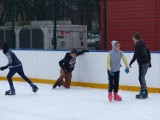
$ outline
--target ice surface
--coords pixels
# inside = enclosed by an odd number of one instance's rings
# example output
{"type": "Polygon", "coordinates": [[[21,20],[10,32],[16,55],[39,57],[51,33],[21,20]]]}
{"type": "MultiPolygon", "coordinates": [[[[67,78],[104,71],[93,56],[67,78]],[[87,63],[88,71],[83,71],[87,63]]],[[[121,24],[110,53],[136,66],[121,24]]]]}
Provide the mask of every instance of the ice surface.
{"type": "Polygon", "coordinates": [[[123,91],[119,91],[119,93],[123,98],[123,102],[117,102],[113,101],[112,103],[108,102],[107,95],[107,90],[101,89],[96,89],[77,87],[71,87],[70,89],[58,88],[52,91],[52,85],[41,84],[37,84],[40,89],[36,94],[32,93],[30,86],[26,83],[20,82],[14,82],[16,90],[16,96],[5,96],[4,93],[8,88],[8,81],[0,81],[0,120],[160,120],[160,94],[149,94],[149,98],[145,100],[139,100],[135,99],[135,95],[138,92],[123,91]]]}

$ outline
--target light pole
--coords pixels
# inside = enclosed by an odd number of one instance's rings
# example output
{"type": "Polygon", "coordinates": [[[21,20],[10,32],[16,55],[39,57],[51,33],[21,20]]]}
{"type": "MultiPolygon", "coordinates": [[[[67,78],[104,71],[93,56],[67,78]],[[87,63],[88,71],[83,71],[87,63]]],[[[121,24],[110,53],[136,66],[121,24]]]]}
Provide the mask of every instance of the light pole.
{"type": "Polygon", "coordinates": [[[53,15],[52,19],[54,22],[53,38],[54,48],[56,51],[57,47],[57,32],[56,34],[57,30],[57,16],[56,11],[57,13],[56,8],[57,8],[56,4],[56,0],[52,0],[52,15],[53,15]]]}
{"type": "Polygon", "coordinates": [[[104,0],[104,10],[103,8],[104,12],[104,48],[106,51],[107,47],[107,0],[104,0]]]}
{"type": "Polygon", "coordinates": [[[12,30],[12,44],[14,49],[16,46],[16,42],[15,29],[15,0],[12,0],[12,11],[11,9],[12,13],[11,11],[12,17],[12,28],[11,26],[12,30]]]}

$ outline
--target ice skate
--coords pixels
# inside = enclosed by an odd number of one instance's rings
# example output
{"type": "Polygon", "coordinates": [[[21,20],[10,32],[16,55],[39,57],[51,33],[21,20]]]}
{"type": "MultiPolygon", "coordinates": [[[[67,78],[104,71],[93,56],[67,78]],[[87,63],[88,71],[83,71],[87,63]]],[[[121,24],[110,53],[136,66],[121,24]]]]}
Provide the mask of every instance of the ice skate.
{"type": "Polygon", "coordinates": [[[137,99],[144,99],[148,98],[148,93],[145,89],[144,91],[142,91],[138,94],[136,96],[137,99]]]}
{"type": "Polygon", "coordinates": [[[37,92],[39,88],[35,85],[32,85],[32,90],[35,94],[37,92]]]}
{"type": "Polygon", "coordinates": [[[14,90],[7,90],[6,92],[5,90],[5,95],[15,95],[16,94],[14,90]]]}
{"type": "Polygon", "coordinates": [[[60,87],[61,87],[61,85],[65,82],[62,80],[57,80],[57,82],[53,85],[53,89],[57,87],[57,86],[60,87]]]}
{"type": "Polygon", "coordinates": [[[113,99],[112,94],[113,93],[108,93],[108,99],[111,103],[113,99]]]}
{"type": "Polygon", "coordinates": [[[122,101],[122,97],[118,95],[119,94],[115,92],[114,95],[114,100],[117,101],[122,101]]]}
{"type": "Polygon", "coordinates": [[[59,79],[53,86],[53,89],[57,87],[58,86],[59,88],[62,84],[62,83],[59,79]]]}
{"type": "Polygon", "coordinates": [[[52,89],[56,88],[58,85],[58,81],[53,85],[52,89]]]}

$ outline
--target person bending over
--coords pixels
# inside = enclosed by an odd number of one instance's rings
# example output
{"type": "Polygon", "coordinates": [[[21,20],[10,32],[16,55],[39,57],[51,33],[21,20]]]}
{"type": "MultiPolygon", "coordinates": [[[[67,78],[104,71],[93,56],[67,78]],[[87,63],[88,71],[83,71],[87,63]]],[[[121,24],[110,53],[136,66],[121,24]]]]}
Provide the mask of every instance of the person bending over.
{"type": "Polygon", "coordinates": [[[60,75],[56,82],[53,86],[53,89],[57,87],[57,86],[61,87],[59,86],[64,86],[66,88],[70,88],[72,75],[72,70],[73,72],[76,62],[76,57],[77,57],[85,53],[86,52],[90,52],[87,50],[83,50],[78,52],[76,49],[73,49],[70,53],[66,53],[65,57],[61,60],[59,61],[59,65],[61,69],[60,70],[60,75]]]}

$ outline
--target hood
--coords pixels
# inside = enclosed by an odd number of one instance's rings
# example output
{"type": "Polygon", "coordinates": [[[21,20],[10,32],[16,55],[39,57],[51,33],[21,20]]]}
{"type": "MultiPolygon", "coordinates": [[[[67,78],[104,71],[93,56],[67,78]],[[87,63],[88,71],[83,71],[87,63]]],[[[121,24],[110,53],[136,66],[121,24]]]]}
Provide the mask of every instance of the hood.
{"type": "Polygon", "coordinates": [[[138,45],[145,46],[145,42],[143,40],[139,40],[137,43],[138,45]]]}
{"type": "Polygon", "coordinates": [[[111,43],[112,45],[112,50],[114,50],[115,44],[119,41],[114,40],[113,39],[111,43]]]}

